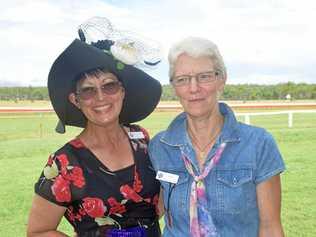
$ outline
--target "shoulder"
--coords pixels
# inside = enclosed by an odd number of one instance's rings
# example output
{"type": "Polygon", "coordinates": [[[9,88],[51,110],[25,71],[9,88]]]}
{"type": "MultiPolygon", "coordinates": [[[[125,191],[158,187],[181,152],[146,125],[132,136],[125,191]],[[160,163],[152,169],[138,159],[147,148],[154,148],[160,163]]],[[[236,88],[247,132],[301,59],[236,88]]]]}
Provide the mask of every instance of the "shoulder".
{"type": "Polygon", "coordinates": [[[254,126],[245,124],[241,124],[240,131],[241,136],[240,137],[243,142],[248,144],[248,146],[251,146],[256,152],[257,156],[261,157],[264,154],[268,152],[272,153],[274,151],[278,153],[278,149],[277,144],[274,138],[270,132],[269,132],[264,128],[254,126]]]}
{"type": "Polygon", "coordinates": [[[162,131],[160,132],[153,136],[154,137],[150,140],[149,144],[149,148],[150,152],[159,151],[157,148],[163,145],[162,139],[165,135],[166,131],[162,131]]]}
{"type": "Polygon", "coordinates": [[[167,164],[172,165],[177,159],[175,158],[179,155],[176,153],[179,147],[168,145],[164,140],[164,138],[166,131],[162,131],[157,134],[151,139],[148,147],[149,155],[151,161],[155,170],[157,170],[167,165],[167,164]]]}
{"type": "Polygon", "coordinates": [[[50,159],[53,161],[55,161],[58,166],[62,167],[66,167],[69,165],[73,165],[75,164],[77,165],[81,162],[78,162],[78,157],[77,152],[80,152],[80,148],[81,149],[85,148],[82,142],[78,139],[73,139],[65,144],[60,148],[51,154],[49,158],[50,159]]]}
{"type": "Polygon", "coordinates": [[[249,125],[242,123],[238,123],[238,133],[239,141],[235,147],[237,152],[243,152],[244,156],[249,156],[249,160],[253,156],[255,156],[257,160],[263,159],[267,159],[272,157],[279,156],[280,153],[278,148],[277,143],[271,133],[264,128],[249,125]]]}
{"type": "Polygon", "coordinates": [[[153,136],[152,140],[151,138],[151,143],[156,143],[160,141],[163,136],[164,138],[164,136],[166,132],[167,131],[161,131],[159,132],[153,136]]]}
{"type": "Polygon", "coordinates": [[[77,148],[73,149],[74,147],[68,143],[62,147],[55,152],[50,155],[38,181],[35,185],[35,192],[39,195],[48,200],[58,205],[67,206],[75,199],[77,200],[77,194],[74,190],[79,190],[84,188],[86,183],[83,171],[83,168],[78,161],[78,158],[74,152],[77,148]]]}
{"type": "Polygon", "coordinates": [[[282,159],[277,143],[275,139],[271,133],[264,128],[254,126],[241,123],[240,122],[240,127],[241,141],[243,141],[243,144],[247,144],[249,148],[249,150],[254,150],[256,155],[256,159],[258,163],[263,162],[271,162],[271,160],[273,160],[277,159],[281,161],[282,159]]]}
{"type": "Polygon", "coordinates": [[[255,139],[252,141],[261,141],[259,142],[268,141],[273,141],[274,139],[271,133],[269,132],[264,128],[246,124],[239,122],[238,123],[238,128],[240,135],[241,138],[247,138],[255,139]]]}

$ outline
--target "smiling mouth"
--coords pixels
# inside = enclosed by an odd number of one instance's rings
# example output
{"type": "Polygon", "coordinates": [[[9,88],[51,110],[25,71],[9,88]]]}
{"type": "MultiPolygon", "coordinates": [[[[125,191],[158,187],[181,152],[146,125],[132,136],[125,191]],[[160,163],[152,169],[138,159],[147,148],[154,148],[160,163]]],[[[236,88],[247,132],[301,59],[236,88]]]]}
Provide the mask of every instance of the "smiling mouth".
{"type": "Polygon", "coordinates": [[[201,98],[196,98],[194,99],[190,99],[187,101],[192,102],[199,102],[205,99],[201,98]]]}
{"type": "Polygon", "coordinates": [[[110,105],[102,105],[104,106],[99,106],[94,108],[95,111],[100,112],[105,111],[103,110],[107,110],[112,106],[110,105]]]}

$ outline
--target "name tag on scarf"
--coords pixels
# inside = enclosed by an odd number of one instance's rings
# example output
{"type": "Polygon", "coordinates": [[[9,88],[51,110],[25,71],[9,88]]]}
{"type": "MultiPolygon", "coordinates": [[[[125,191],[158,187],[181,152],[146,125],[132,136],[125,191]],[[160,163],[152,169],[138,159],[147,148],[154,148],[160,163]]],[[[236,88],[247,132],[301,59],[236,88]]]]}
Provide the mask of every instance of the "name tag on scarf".
{"type": "Polygon", "coordinates": [[[168,182],[170,183],[177,184],[179,177],[179,175],[174,174],[162,171],[158,171],[156,175],[156,179],[162,181],[168,182]]]}
{"type": "Polygon", "coordinates": [[[144,132],[128,132],[128,135],[130,139],[144,139],[145,137],[143,133],[144,132]]]}

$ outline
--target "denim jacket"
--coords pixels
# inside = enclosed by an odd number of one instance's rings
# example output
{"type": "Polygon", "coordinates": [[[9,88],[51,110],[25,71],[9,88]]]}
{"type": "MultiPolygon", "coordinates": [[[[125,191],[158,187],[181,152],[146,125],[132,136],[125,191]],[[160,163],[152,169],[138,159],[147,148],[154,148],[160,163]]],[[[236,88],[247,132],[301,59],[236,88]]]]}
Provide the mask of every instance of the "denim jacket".
{"type": "MultiPolygon", "coordinates": [[[[212,216],[215,225],[221,237],[254,237],[258,236],[259,220],[259,214],[256,196],[256,185],[285,170],[285,166],[274,139],[265,129],[247,125],[237,121],[231,109],[225,103],[219,103],[220,113],[224,116],[224,124],[221,133],[206,159],[206,164],[210,161],[219,145],[223,142],[227,143],[226,147],[219,162],[210,172],[204,180],[209,210],[212,216]]],[[[155,171],[162,171],[178,175],[178,182],[174,185],[166,181],[161,181],[165,209],[171,216],[170,224],[165,212],[165,225],[163,237],[180,237],[190,236],[189,225],[189,213],[190,189],[193,179],[186,170],[181,156],[182,152],[192,161],[195,174],[199,174],[200,170],[192,144],[187,132],[186,113],[181,113],[172,122],[166,130],[156,135],[151,141],[149,147],[149,153],[155,171]]]]}

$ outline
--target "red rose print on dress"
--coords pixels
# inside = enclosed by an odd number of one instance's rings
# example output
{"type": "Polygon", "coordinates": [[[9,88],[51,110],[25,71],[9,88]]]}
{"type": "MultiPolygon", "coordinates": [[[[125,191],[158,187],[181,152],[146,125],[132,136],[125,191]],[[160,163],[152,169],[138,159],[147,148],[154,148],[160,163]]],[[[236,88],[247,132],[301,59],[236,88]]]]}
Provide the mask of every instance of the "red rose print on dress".
{"type": "Polygon", "coordinates": [[[73,167],[70,172],[69,179],[74,182],[73,183],[76,187],[80,188],[84,186],[85,184],[85,180],[83,176],[83,172],[81,168],[76,166],[77,167],[73,167]]]}
{"type": "Polygon", "coordinates": [[[85,148],[84,144],[82,143],[80,139],[76,138],[78,139],[73,139],[73,140],[69,142],[73,147],[80,149],[81,148],[85,148]]]}
{"type": "Polygon", "coordinates": [[[107,199],[107,201],[111,207],[109,211],[109,214],[107,215],[115,214],[117,215],[118,213],[121,214],[127,211],[126,210],[126,209],[124,205],[117,201],[114,197],[111,197],[107,199]]]}
{"type": "Polygon", "coordinates": [[[48,159],[46,167],[47,166],[52,166],[54,159],[53,161],[54,155],[50,155],[48,159]]]}
{"type": "Polygon", "coordinates": [[[73,207],[71,206],[67,209],[66,214],[67,215],[69,220],[72,222],[76,221],[75,220],[75,215],[73,211],[73,207]]]}
{"type": "Polygon", "coordinates": [[[143,189],[143,186],[139,176],[139,172],[138,174],[137,170],[135,170],[134,175],[133,189],[138,193],[143,189]]]}
{"type": "Polygon", "coordinates": [[[123,196],[127,199],[132,200],[135,202],[140,202],[144,199],[142,197],[135,192],[136,191],[132,189],[129,185],[125,184],[120,187],[120,191],[123,196]]]}
{"type": "Polygon", "coordinates": [[[83,174],[83,172],[81,168],[77,166],[73,166],[69,165],[68,156],[64,153],[59,155],[54,156],[50,156],[47,164],[43,171],[45,178],[49,179],[53,181],[53,185],[51,187],[52,192],[58,202],[67,202],[71,201],[71,194],[70,185],[71,183],[78,188],[82,188],[85,184],[85,180],[83,174]],[[55,158],[61,164],[59,170],[55,162],[55,158]]]}
{"type": "Polygon", "coordinates": [[[71,200],[71,194],[69,184],[70,183],[69,181],[64,179],[60,174],[55,180],[52,186],[51,187],[52,192],[58,202],[70,202],[71,200]]]}
{"type": "Polygon", "coordinates": [[[92,198],[88,197],[83,199],[83,204],[82,204],[85,211],[89,216],[95,218],[99,217],[103,217],[104,215],[105,210],[106,212],[106,208],[104,205],[103,201],[99,198],[92,198]]]}
{"type": "Polygon", "coordinates": [[[73,206],[72,206],[68,207],[68,208],[66,212],[66,216],[67,215],[69,220],[74,223],[76,219],[77,220],[80,221],[82,220],[82,216],[84,216],[86,214],[84,210],[80,209],[78,213],[75,213],[73,206]]]}
{"type": "Polygon", "coordinates": [[[66,168],[67,167],[69,163],[68,158],[66,154],[61,154],[57,156],[57,158],[60,163],[62,168],[66,168]]]}
{"type": "Polygon", "coordinates": [[[155,207],[156,213],[157,215],[161,214],[158,212],[160,212],[158,207],[159,199],[159,194],[156,194],[153,198],[152,202],[155,207]]]}

